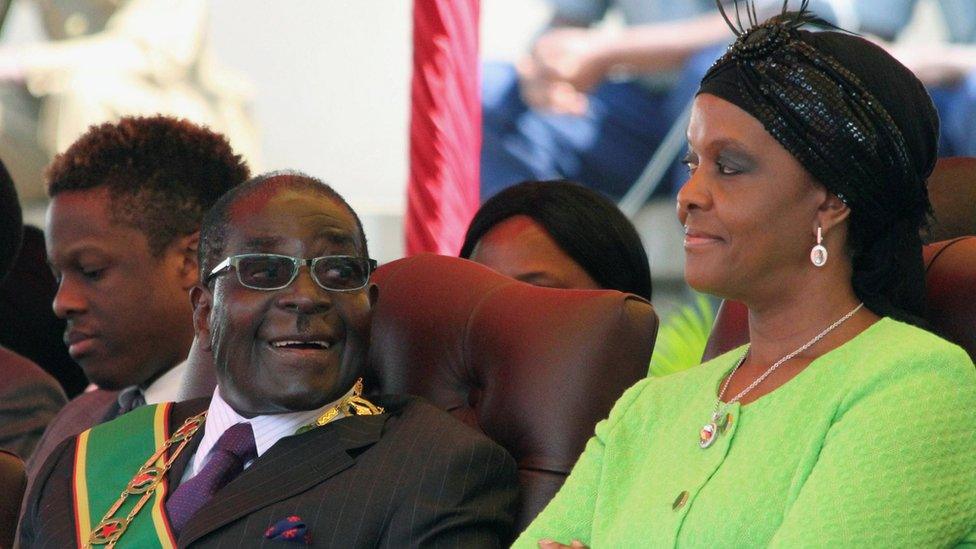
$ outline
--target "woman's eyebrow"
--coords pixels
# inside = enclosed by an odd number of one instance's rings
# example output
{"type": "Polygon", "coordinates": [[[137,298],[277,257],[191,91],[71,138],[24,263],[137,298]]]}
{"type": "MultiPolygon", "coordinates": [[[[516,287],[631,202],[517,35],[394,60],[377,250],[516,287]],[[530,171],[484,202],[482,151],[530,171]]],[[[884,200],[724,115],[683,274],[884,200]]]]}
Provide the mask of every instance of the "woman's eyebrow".
{"type": "Polygon", "coordinates": [[[742,142],[732,138],[723,137],[714,140],[707,143],[705,149],[716,156],[725,151],[736,151],[742,154],[749,154],[746,146],[742,142]]]}

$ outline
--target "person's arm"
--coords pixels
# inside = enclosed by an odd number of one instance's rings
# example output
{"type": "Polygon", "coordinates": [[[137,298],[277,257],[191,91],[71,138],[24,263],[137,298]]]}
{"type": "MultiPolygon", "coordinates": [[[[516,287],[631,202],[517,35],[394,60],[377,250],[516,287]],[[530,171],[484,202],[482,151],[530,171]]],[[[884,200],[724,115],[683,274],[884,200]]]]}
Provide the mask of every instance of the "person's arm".
{"type": "MultiPolygon", "coordinates": [[[[631,26],[617,33],[591,28],[577,28],[585,25],[555,27],[539,36],[530,54],[517,65],[523,82],[523,97],[531,106],[572,114],[581,114],[586,108],[585,94],[614,72],[636,75],[679,70],[690,56],[710,46],[732,42],[735,37],[725,19],[717,9],[701,15],[680,20],[631,26]]],[[[831,22],[843,22],[843,6],[850,7],[845,11],[857,19],[851,0],[814,0],[809,8],[831,22]]],[[[782,12],[783,2],[776,0],[755,0],[758,21],[763,21],[782,12]]],[[[734,3],[726,2],[726,14],[735,21],[739,19],[748,27],[745,4],[740,4],[737,19],[734,3]]],[[[574,12],[568,11],[562,17],[571,21],[574,12]]],[[[914,0],[892,0],[912,4],[914,0]]]]}
{"type": "Polygon", "coordinates": [[[612,33],[599,29],[579,29],[567,28],[554,30],[541,37],[536,43],[533,53],[535,59],[550,77],[563,79],[577,86],[580,91],[588,91],[598,80],[579,80],[579,74],[588,70],[602,79],[612,67],[624,67],[637,75],[679,69],[689,56],[705,47],[724,41],[731,41],[732,36],[729,28],[719,13],[710,14],[681,21],[633,26],[616,33],[612,33]]]}
{"type": "MultiPolygon", "coordinates": [[[[718,44],[732,41],[735,37],[721,13],[717,9],[700,15],[679,20],[630,26],[619,32],[611,32],[598,28],[575,28],[571,26],[552,28],[537,39],[530,53],[518,63],[523,99],[533,107],[569,114],[582,114],[587,108],[586,94],[614,72],[636,75],[679,70],[690,57],[705,48],[718,44]]],[[[782,11],[782,2],[775,0],[756,0],[757,17],[761,21],[782,11]]],[[[731,4],[726,7],[727,14],[735,20],[735,7],[731,4]]],[[[742,19],[746,19],[745,8],[740,6],[742,19]]]]}
{"type": "Polygon", "coordinates": [[[565,483],[553,499],[517,539],[512,548],[537,549],[541,540],[550,540],[567,545],[577,541],[587,545],[591,544],[591,527],[596,510],[596,502],[602,480],[604,464],[603,459],[605,447],[615,428],[651,381],[645,380],[628,389],[615,405],[608,418],[597,424],[594,436],[589,440],[583,453],[573,468],[565,483]]]}
{"type": "Polygon", "coordinates": [[[838,17],[842,27],[869,36],[907,67],[927,86],[952,84],[976,70],[976,45],[933,41],[905,44],[893,42],[911,21],[918,0],[821,0],[829,3],[838,14],[849,14],[848,18],[838,17]]]}
{"type": "Polygon", "coordinates": [[[953,83],[976,70],[976,45],[928,41],[921,43],[901,44],[892,42],[910,24],[917,5],[917,0],[821,0],[830,5],[834,11],[840,15],[838,19],[843,28],[874,37],[879,44],[916,74],[922,82],[928,86],[953,83]]]}
{"type": "Polygon", "coordinates": [[[918,0],[828,0],[830,4],[834,5],[836,11],[851,13],[856,23],[852,22],[850,27],[845,27],[847,30],[874,35],[887,40],[894,40],[910,22],[914,13],[918,0]]]}
{"type": "Polygon", "coordinates": [[[965,44],[929,42],[922,44],[882,44],[892,55],[910,69],[927,86],[955,83],[970,74],[976,72],[976,46],[965,44]]]}
{"type": "Polygon", "coordinates": [[[976,422],[976,372],[966,353],[957,347],[947,350],[943,347],[939,353],[920,350],[913,364],[905,364],[905,369],[851,394],[841,405],[808,478],[795,480],[796,495],[770,545],[777,547],[819,546],[910,547],[954,546],[976,526],[976,438],[972,429],[976,422]]]}
{"type": "Polygon", "coordinates": [[[679,69],[690,56],[704,48],[723,41],[730,41],[734,37],[718,11],[685,20],[629,27],[617,33],[599,29],[563,27],[550,30],[539,37],[529,55],[518,64],[524,99],[532,106],[579,115],[586,107],[573,94],[584,94],[590,91],[615,70],[632,74],[648,74],[679,69]]]}
{"type": "Polygon", "coordinates": [[[91,35],[67,40],[11,45],[0,48],[0,79],[17,80],[28,78],[45,80],[50,75],[56,77],[65,72],[89,69],[144,74],[164,79],[188,69],[196,59],[206,27],[206,5],[200,0],[129,0],[110,20],[105,30],[91,35]]]}
{"type": "Polygon", "coordinates": [[[588,27],[602,21],[611,5],[611,0],[547,0],[552,8],[552,14],[547,30],[562,27],[588,27]]]}
{"type": "Polygon", "coordinates": [[[66,403],[66,398],[61,388],[54,379],[33,364],[26,364],[23,371],[15,364],[11,364],[11,371],[0,368],[5,374],[6,384],[0,397],[0,447],[16,454],[25,461],[29,458],[48,424],[66,403]]]}

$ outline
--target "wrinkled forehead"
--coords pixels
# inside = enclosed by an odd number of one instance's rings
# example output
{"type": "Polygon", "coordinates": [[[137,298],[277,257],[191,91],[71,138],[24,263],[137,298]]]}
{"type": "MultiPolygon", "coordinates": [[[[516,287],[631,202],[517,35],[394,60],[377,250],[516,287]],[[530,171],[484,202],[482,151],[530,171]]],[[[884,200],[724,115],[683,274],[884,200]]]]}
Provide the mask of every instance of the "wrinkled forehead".
{"type": "Polygon", "coordinates": [[[228,210],[226,250],[229,254],[263,252],[286,253],[312,253],[326,255],[361,255],[363,246],[360,240],[358,226],[351,212],[342,203],[324,194],[300,189],[270,188],[257,190],[234,203],[228,210]]]}

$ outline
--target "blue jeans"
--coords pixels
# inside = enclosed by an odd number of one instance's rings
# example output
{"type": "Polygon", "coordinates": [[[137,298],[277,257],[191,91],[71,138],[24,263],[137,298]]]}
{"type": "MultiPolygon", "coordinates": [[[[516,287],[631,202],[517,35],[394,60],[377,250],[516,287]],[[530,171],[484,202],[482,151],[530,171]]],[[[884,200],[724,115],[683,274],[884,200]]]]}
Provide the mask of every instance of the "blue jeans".
{"type": "Polygon", "coordinates": [[[942,86],[929,89],[941,119],[939,152],[939,156],[976,156],[976,70],[954,86],[942,86]]]}
{"type": "MultiPolygon", "coordinates": [[[[613,198],[620,198],[637,179],[666,133],[693,96],[704,73],[721,52],[721,48],[711,48],[693,57],[685,66],[676,85],[667,91],[654,93],[634,82],[605,82],[590,94],[588,111],[582,116],[558,115],[536,111],[528,107],[519,96],[517,73],[512,65],[496,63],[484,64],[482,77],[483,137],[481,160],[481,196],[483,200],[503,189],[524,180],[565,178],[576,180],[613,198]]],[[[657,194],[670,194],[684,178],[683,167],[676,163],[671,176],[659,186],[657,194]]]]}

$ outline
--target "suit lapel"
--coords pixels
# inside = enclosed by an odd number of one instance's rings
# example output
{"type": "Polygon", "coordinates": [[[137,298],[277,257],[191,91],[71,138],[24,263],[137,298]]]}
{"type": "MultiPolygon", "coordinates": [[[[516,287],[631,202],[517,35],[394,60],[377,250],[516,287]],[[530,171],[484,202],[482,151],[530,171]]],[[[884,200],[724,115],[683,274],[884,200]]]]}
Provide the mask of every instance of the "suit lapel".
{"type": "Polygon", "coordinates": [[[179,536],[179,547],[185,547],[203,536],[259,509],[291,497],[321,483],[353,465],[356,461],[350,454],[351,450],[366,447],[378,441],[388,414],[373,416],[353,416],[307,432],[281,439],[239,476],[222,489],[196,514],[190,519],[179,536]]]}
{"type": "Polygon", "coordinates": [[[107,401],[104,411],[101,415],[101,418],[91,418],[94,420],[91,425],[96,425],[110,421],[118,417],[121,409],[117,397],[118,392],[113,392],[111,400],[107,401]]]}

